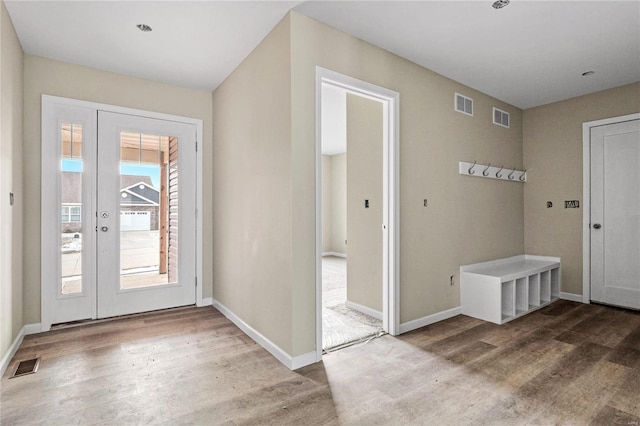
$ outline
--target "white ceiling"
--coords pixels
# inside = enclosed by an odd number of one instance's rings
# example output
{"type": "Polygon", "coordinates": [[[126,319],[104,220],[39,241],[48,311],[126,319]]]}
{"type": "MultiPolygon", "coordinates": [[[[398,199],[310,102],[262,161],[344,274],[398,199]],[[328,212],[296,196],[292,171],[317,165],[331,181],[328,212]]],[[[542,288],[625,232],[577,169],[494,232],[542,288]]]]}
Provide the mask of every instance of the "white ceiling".
{"type": "Polygon", "coordinates": [[[493,9],[490,1],[457,1],[443,2],[421,1],[289,1],[139,1],[26,1],[4,0],[26,53],[187,87],[210,91],[219,85],[291,8],[393,52],[430,69],[523,109],[625,84],[640,81],[640,1],[534,1],[512,0],[510,5],[500,10],[493,9]],[[150,33],[142,33],[134,26],[141,23],[149,24],[154,30],[150,33]],[[594,69],[595,75],[583,78],[580,73],[594,69]]]}

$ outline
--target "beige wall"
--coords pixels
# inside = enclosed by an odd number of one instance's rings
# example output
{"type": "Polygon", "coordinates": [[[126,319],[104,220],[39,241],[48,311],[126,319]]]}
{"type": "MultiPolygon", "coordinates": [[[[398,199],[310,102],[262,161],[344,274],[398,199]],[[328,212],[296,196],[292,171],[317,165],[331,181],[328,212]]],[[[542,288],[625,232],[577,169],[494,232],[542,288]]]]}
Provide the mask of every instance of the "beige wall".
{"type": "Polygon", "coordinates": [[[331,198],[332,196],[331,207],[331,251],[347,255],[347,247],[346,243],[347,235],[347,197],[346,193],[347,187],[347,153],[332,155],[331,183],[332,187],[331,198]]]}
{"type": "Polygon", "coordinates": [[[461,265],[520,254],[524,251],[523,184],[467,177],[458,174],[458,161],[475,161],[503,165],[507,167],[522,167],[522,131],[520,110],[462,85],[390,53],[297,13],[291,14],[292,75],[293,177],[294,290],[295,354],[313,349],[314,338],[310,338],[315,321],[314,218],[315,69],[317,65],[400,92],[400,301],[401,323],[459,306],[458,270],[461,265]],[[475,117],[470,117],[453,111],[453,98],[456,91],[475,99],[475,117]],[[511,112],[511,129],[492,124],[492,106],[511,112]],[[449,275],[456,275],[456,286],[449,286],[449,275]],[[429,208],[423,207],[423,198],[429,199],[429,208]]]}
{"type": "Polygon", "coordinates": [[[383,221],[383,154],[383,110],[382,103],[351,94],[347,94],[347,235],[349,254],[347,261],[347,301],[361,305],[382,313],[382,234],[381,225],[383,221]],[[365,208],[365,200],[369,201],[369,207],[365,208]]]}
{"type": "Polygon", "coordinates": [[[189,117],[203,120],[203,179],[204,183],[203,202],[203,246],[204,270],[202,279],[204,297],[212,297],[212,273],[210,260],[212,256],[212,194],[209,189],[212,178],[212,168],[208,167],[212,159],[212,102],[210,93],[168,85],[33,56],[26,55],[24,63],[24,152],[29,154],[24,157],[25,174],[24,179],[25,204],[24,251],[27,255],[24,260],[24,277],[25,323],[40,323],[40,217],[41,111],[41,95],[45,94],[158,112],[189,117]]]}
{"type": "Polygon", "coordinates": [[[322,155],[322,253],[333,253],[346,254],[346,218],[347,214],[346,209],[346,153],[342,154],[328,155],[322,155]]]}
{"type": "Polygon", "coordinates": [[[4,4],[0,1],[0,155],[0,359],[4,356],[24,325],[23,316],[22,246],[23,210],[25,193],[22,181],[22,122],[23,52],[4,4]],[[9,205],[9,192],[14,192],[15,200],[14,206],[9,205]]]}
{"type": "MultiPolygon", "coordinates": [[[[213,179],[214,214],[213,237],[214,244],[213,257],[214,284],[213,297],[224,305],[252,327],[289,354],[293,354],[292,339],[293,316],[292,309],[292,199],[291,194],[292,176],[290,56],[290,35],[289,18],[285,17],[261,43],[213,93],[214,146],[213,179]]],[[[316,198],[312,192],[312,204],[316,198]]]]}
{"type": "Polygon", "coordinates": [[[524,187],[525,249],[527,253],[556,256],[562,258],[562,292],[582,294],[582,218],[584,206],[582,202],[583,188],[583,156],[582,123],[591,121],[640,112],[640,83],[628,85],[539,107],[525,110],[523,116],[524,165],[528,170],[528,181],[524,187]],[[564,200],[581,200],[580,209],[564,209],[564,200]],[[553,208],[547,208],[545,201],[553,201],[553,208]]]}
{"type": "Polygon", "coordinates": [[[332,232],[332,159],[333,157],[329,155],[322,155],[322,252],[325,253],[333,251],[331,238],[332,232]]]}

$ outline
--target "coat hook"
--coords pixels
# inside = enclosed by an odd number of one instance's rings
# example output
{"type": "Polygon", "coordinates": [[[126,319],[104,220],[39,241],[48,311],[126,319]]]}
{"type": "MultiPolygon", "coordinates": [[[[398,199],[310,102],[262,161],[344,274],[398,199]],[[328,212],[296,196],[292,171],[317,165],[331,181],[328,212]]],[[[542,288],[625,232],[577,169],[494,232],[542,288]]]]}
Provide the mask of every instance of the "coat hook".
{"type": "Polygon", "coordinates": [[[476,161],[474,160],[473,164],[469,167],[468,172],[468,174],[472,175],[476,172],[473,170],[476,164],[476,161]]]}
{"type": "Polygon", "coordinates": [[[502,174],[500,173],[503,169],[503,165],[501,165],[499,170],[497,171],[495,176],[497,177],[495,178],[501,178],[502,176],[502,174]]]}
{"type": "Polygon", "coordinates": [[[491,165],[490,162],[483,171],[483,173],[482,171],[483,176],[487,177],[489,174],[489,172],[488,171],[491,165]]]}
{"type": "Polygon", "coordinates": [[[515,167],[508,175],[508,179],[511,180],[513,180],[514,176],[513,175],[515,171],[515,167]]]}
{"type": "Polygon", "coordinates": [[[520,177],[519,178],[520,181],[523,182],[525,181],[525,177],[526,173],[527,170],[525,169],[522,173],[520,177]]]}

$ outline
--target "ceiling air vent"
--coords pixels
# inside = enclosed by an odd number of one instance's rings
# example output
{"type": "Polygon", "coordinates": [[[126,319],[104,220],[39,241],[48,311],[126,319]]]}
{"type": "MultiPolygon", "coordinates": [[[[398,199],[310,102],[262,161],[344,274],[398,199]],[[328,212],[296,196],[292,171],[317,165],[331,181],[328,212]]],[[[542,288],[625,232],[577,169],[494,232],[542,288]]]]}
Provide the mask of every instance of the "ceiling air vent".
{"type": "Polygon", "coordinates": [[[493,124],[508,128],[510,127],[510,115],[509,113],[494,107],[493,110],[493,124]]]}
{"type": "Polygon", "coordinates": [[[455,111],[463,113],[468,115],[473,116],[473,99],[467,97],[457,93],[455,93],[454,100],[454,107],[455,111]]]}

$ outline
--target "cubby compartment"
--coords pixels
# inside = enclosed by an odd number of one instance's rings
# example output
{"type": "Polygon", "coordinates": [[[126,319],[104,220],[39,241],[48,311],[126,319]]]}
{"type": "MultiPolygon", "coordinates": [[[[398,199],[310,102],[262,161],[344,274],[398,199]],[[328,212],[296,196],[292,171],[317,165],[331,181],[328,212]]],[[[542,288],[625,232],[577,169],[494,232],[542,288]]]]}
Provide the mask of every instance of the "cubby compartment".
{"type": "Polygon", "coordinates": [[[460,270],[461,294],[460,292],[462,314],[499,324],[507,322],[547,305],[553,301],[559,298],[561,285],[561,267],[560,258],[524,255],[470,265],[462,266],[460,270]]]}
{"type": "Polygon", "coordinates": [[[501,318],[504,320],[516,316],[515,307],[514,280],[502,283],[502,290],[501,294],[502,302],[502,314],[501,318]]]}
{"type": "Polygon", "coordinates": [[[540,294],[539,275],[535,274],[528,277],[529,304],[529,308],[535,308],[540,306],[540,294]]]}
{"type": "Polygon", "coordinates": [[[545,303],[551,301],[550,280],[550,271],[547,270],[540,273],[540,293],[541,303],[545,303]]]}
{"type": "Polygon", "coordinates": [[[529,310],[528,300],[527,277],[516,279],[515,284],[515,295],[516,315],[523,314],[529,310]]]}
{"type": "Polygon", "coordinates": [[[559,268],[555,268],[550,271],[550,279],[551,295],[551,299],[554,300],[559,298],[560,297],[559,272],[559,268]]]}

